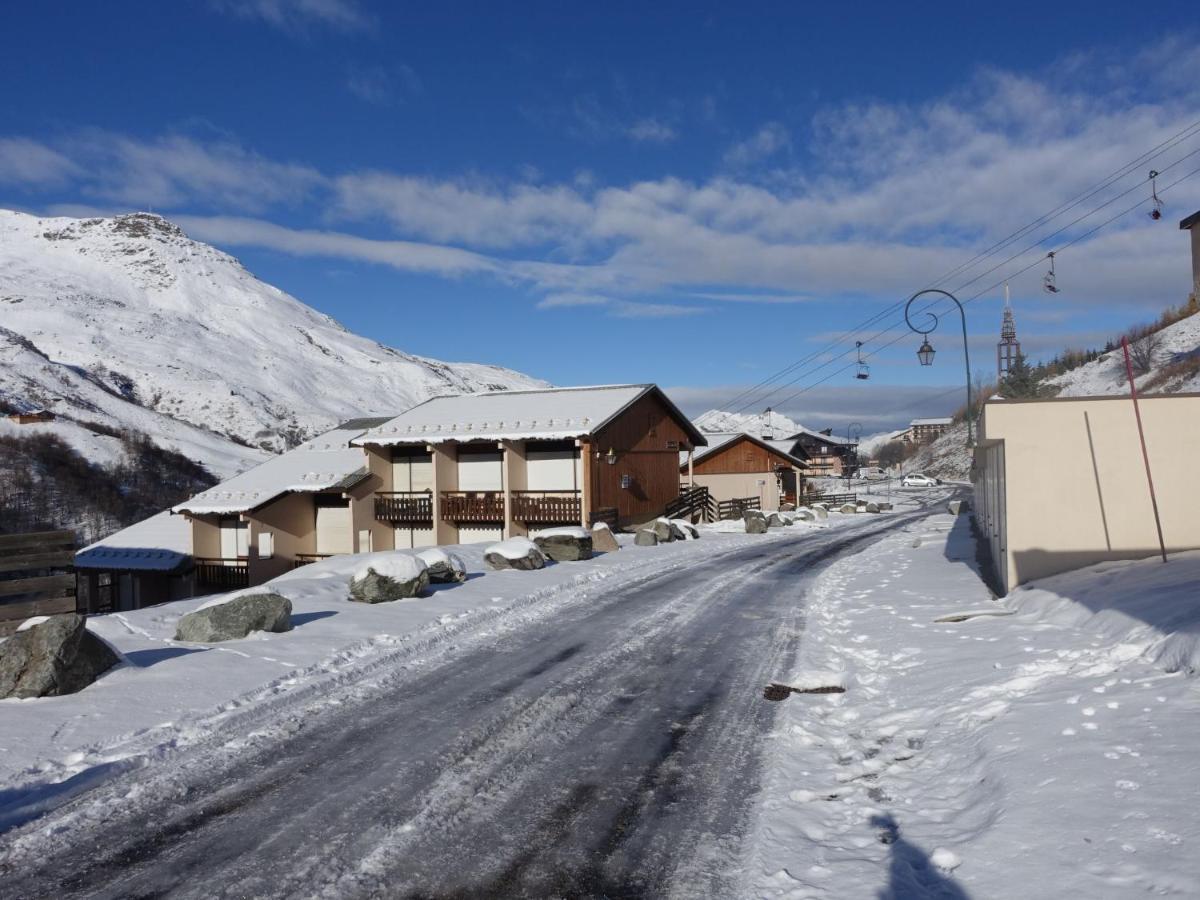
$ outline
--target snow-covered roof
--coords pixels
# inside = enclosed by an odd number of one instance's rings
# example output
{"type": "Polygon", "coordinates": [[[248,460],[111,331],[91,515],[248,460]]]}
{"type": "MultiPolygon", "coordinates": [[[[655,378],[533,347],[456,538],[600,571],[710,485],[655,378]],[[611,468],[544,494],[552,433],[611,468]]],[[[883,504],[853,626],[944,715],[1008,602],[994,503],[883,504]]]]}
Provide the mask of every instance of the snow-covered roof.
{"type": "MultiPolygon", "coordinates": [[[[807,463],[803,459],[792,455],[791,448],[794,442],[784,441],[765,440],[747,432],[734,432],[730,433],[709,433],[710,442],[707,447],[697,450],[693,455],[693,464],[697,463],[702,459],[722,450],[738,440],[744,438],[775,453],[785,457],[798,467],[806,467],[807,463]]],[[[687,458],[686,453],[681,453],[681,468],[686,466],[687,458]]]]}
{"type": "Polygon", "coordinates": [[[824,443],[839,445],[845,445],[853,443],[849,438],[836,436],[831,434],[826,434],[807,428],[802,428],[794,434],[790,435],[786,440],[793,443],[806,435],[824,443]]]}
{"type": "Polygon", "coordinates": [[[359,446],[368,444],[383,445],[538,439],[555,440],[579,438],[593,434],[646,394],[656,392],[699,447],[707,443],[705,438],[653,383],[490,392],[435,397],[368,431],[353,442],[359,446]]]}
{"type": "Polygon", "coordinates": [[[113,534],[78,551],[75,557],[75,568],[119,570],[139,570],[172,571],[187,561],[191,553],[191,525],[184,517],[172,515],[169,511],[163,511],[113,534]]]}
{"type": "Polygon", "coordinates": [[[910,422],[910,427],[923,426],[948,426],[954,423],[952,417],[935,417],[933,418],[925,418],[915,419],[910,422]]]}
{"type": "Polygon", "coordinates": [[[233,514],[252,510],[286,493],[347,489],[368,476],[363,451],[349,442],[385,419],[368,419],[348,422],[195,496],[173,507],[174,512],[200,514],[233,514]]]}

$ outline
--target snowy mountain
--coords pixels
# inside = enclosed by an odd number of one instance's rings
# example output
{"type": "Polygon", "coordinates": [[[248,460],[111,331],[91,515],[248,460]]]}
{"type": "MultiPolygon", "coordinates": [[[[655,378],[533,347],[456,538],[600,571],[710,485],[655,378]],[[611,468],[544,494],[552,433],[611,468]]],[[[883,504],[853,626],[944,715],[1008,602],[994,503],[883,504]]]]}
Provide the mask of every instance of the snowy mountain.
{"type": "Polygon", "coordinates": [[[799,431],[801,426],[786,416],[772,411],[769,416],[763,414],[733,413],[710,409],[692,420],[699,430],[705,433],[727,433],[744,432],[758,436],[772,436],[777,439],[789,436],[799,431]]]}
{"type": "Polygon", "coordinates": [[[143,213],[95,219],[43,218],[0,209],[0,403],[9,408],[46,407],[60,417],[50,427],[80,450],[104,451],[103,440],[63,419],[95,420],[110,427],[139,429],[224,477],[346,419],[360,415],[396,413],[433,395],[546,385],[542,381],[496,366],[440,362],[408,354],[346,331],[339,323],[253,276],[233,257],[188,237],[169,220],[143,213]]]}
{"type": "MultiPolygon", "coordinates": [[[[1136,379],[1139,390],[1157,393],[1171,393],[1200,391],[1200,313],[1195,313],[1156,332],[1162,341],[1155,365],[1147,374],[1136,379]]],[[[1128,394],[1123,351],[1119,348],[1104,354],[1097,359],[1043,382],[1048,387],[1057,389],[1057,396],[1070,397],[1128,394]]]]}

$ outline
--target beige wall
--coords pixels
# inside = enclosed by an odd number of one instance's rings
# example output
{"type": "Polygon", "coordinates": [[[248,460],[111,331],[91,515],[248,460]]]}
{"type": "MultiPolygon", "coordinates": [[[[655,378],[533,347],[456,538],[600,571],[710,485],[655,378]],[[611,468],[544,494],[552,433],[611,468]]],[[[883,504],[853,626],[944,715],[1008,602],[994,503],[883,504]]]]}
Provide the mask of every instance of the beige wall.
{"type": "MultiPolygon", "coordinates": [[[[996,553],[999,574],[1007,591],[1029,580],[1110,559],[1141,558],[1158,554],[1158,541],[1132,403],[1128,398],[1089,398],[1039,401],[993,401],[986,404],[975,459],[976,519],[996,553]]],[[[1143,397],[1140,404],[1167,552],[1200,548],[1200,479],[1195,475],[1196,451],[1200,446],[1200,394],[1143,397]]]]}
{"type": "MultiPolygon", "coordinates": [[[[695,485],[708,487],[711,495],[718,501],[751,497],[760,497],[763,509],[778,510],[780,499],[778,485],[778,480],[773,472],[760,473],[712,474],[694,474],[695,485]],[[759,485],[758,481],[765,481],[764,485],[759,485]]],[[[687,479],[685,473],[682,478],[687,479]]]]}
{"type": "Polygon", "coordinates": [[[315,512],[312,493],[293,493],[285,495],[245,516],[250,528],[250,555],[248,571],[250,584],[259,584],[292,569],[297,554],[311,554],[315,552],[315,512]],[[260,534],[270,532],[274,541],[273,556],[269,559],[259,559],[260,534]]]}

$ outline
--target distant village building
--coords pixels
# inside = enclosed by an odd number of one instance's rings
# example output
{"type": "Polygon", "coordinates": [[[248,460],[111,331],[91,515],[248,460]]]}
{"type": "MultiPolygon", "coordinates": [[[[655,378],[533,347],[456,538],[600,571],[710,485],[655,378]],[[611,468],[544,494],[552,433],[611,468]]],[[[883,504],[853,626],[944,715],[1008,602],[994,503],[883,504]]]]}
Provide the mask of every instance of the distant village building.
{"type": "Polygon", "coordinates": [[[42,409],[22,411],[8,415],[8,420],[18,425],[24,425],[52,421],[55,417],[53,413],[48,410],[42,409]]]}
{"type": "Polygon", "coordinates": [[[908,442],[919,445],[930,443],[944,434],[953,424],[953,417],[940,417],[936,418],[924,418],[912,420],[908,430],[908,442]]]}
{"type": "Polygon", "coordinates": [[[791,453],[791,446],[788,442],[767,440],[744,432],[708,435],[709,446],[695,453],[690,474],[687,462],[680,465],[681,478],[685,485],[705,486],[716,502],[757,498],[761,509],[777,509],[781,502],[795,502],[798,484],[803,492],[803,474],[807,466],[806,460],[791,453]]]}
{"type": "Polygon", "coordinates": [[[847,469],[854,465],[855,444],[848,439],[834,436],[831,428],[820,431],[803,429],[785,439],[784,445],[788,446],[790,455],[796,458],[806,460],[808,465],[808,474],[812,476],[841,477],[847,469]]]}
{"type": "MultiPolygon", "coordinates": [[[[984,537],[1000,584],[1006,592],[1027,581],[1108,560],[1144,558],[1160,552],[1133,407],[1128,397],[1108,396],[1030,400],[991,399],[984,404],[972,473],[976,525],[984,537]]],[[[1196,447],[1200,447],[1200,393],[1142,396],[1140,408],[1167,552],[1200,549],[1200,481],[1194,477],[1196,447]]]]}

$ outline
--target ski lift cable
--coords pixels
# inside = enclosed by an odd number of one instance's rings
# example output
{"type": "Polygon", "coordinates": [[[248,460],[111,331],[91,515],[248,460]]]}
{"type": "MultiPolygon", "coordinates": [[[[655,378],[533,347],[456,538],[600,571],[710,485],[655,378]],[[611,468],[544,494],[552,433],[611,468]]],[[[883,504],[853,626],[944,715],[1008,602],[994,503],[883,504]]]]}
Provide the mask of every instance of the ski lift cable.
{"type": "MultiPolygon", "coordinates": [[[[1108,225],[1142,206],[1145,200],[1140,200],[1056,248],[1056,255],[1086,239],[1108,225]]],[[[1044,261],[1044,256],[1038,258],[964,299],[964,305],[992,292],[1009,280],[1032,269],[1044,261]]],[[[773,403],[773,408],[780,408],[797,397],[850,369],[856,363],[850,363],[773,403]]],[[[869,358],[898,343],[909,335],[906,331],[900,331],[897,335],[866,354],[869,358]]],[[[1159,191],[1163,194],[1180,183],[1200,173],[1200,166],[1181,176],[1159,191]]],[[[901,319],[862,343],[867,344],[903,324],[901,319]]],[[[789,387],[802,379],[802,375],[773,392],[789,387]]],[[[938,301],[933,301],[918,312],[924,312],[937,305],[938,301]]],[[[831,360],[821,365],[827,365],[831,360]]]]}
{"type": "MultiPolygon", "coordinates": [[[[1102,181],[1100,185],[1081,194],[1030,224],[1018,230],[969,261],[931,283],[940,284],[955,273],[988,256],[1041,224],[1074,207],[1102,190],[1137,166],[1165,152],[1200,131],[1200,119],[1119,169],[1102,181]]],[[[875,323],[903,305],[904,301],[899,301],[873,315],[846,332],[839,339],[802,357],[753,386],[742,391],[724,406],[702,416],[697,421],[698,425],[709,416],[720,414],[736,404],[838,346],[842,340],[875,323]]],[[[1093,214],[1095,210],[1042,238],[1041,243],[1093,214]]],[[[1134,186],[1102,204],[1097,210],[1126,195],[1138,186],[1134,186]]],[[[960,290],[999,267],[995,266],[957,288],[960,290]]],[[[1199,147],[1169,165],[1168,169],[1200,151],[1199,147]]],[[[817,370],[845,354],[839,354],[817,366],[817,370]]],[[[740,411],[764,398],[750,400],[737,410],[740,411]]],[[[799,377],[778,387],[775,391],[794,384],[799,377]]],[[[1023,251],[1010,257],[999,265],[1003,265],[1027,251],[1023,251]]]]}

